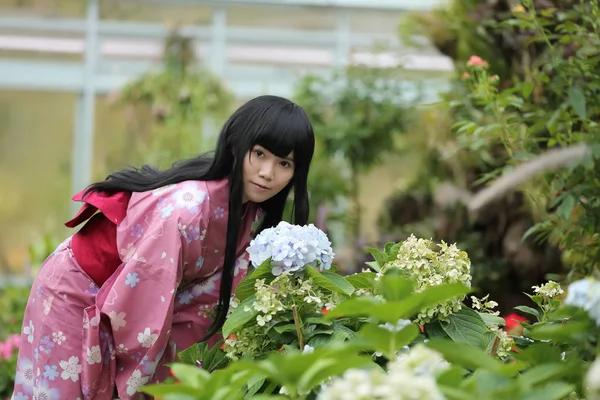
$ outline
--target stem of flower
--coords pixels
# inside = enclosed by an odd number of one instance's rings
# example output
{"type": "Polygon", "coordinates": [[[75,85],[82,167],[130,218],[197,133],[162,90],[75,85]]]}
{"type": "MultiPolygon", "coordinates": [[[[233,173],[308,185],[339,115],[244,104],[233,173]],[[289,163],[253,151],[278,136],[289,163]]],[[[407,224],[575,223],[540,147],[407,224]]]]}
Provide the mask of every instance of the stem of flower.
{"type": "Polygon", "coordinates": [[[494,356],[495,358],[497,351],[500,341],[500,336],[498,335],[497,334],[494,340],[490,354],[493,358],[494,356]]]}
{"type": "Polygon", "coordinates": [[[296,307],[295,303],[294,305],[292,305],[293,316],[297,334],[299,341],[299,345],[301,352],[304,348],[303,337],[300,324],[299,317],[296,307]]]}

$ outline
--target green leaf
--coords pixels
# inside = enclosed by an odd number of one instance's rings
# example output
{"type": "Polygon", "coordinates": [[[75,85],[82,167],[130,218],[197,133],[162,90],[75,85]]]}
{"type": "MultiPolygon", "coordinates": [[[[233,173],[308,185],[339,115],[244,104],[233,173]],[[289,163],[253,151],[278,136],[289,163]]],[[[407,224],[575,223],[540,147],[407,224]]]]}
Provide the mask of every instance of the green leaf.
{"type": "Polygon", "coordinates": [[[506,323],[505,319],[499,316],[487,313],[484,313],[478,312],[479,315],[487,326],[489,327],[504,326],[506,323]]]}
{"type": "Polygon", "coordinates": [[[524,385],[531,387],[545,381],[554,380],[568,374],[569,369],[571,368],[569,364],[556,362],[556,363],[541,364],[530,369],[522,373],[517,379],[524,385]]]}
{"type": "Polygon", "coordinates": [[[196,361],[202,361],[202,369],[211,372],[224,367],[228,364],[229,361],[220,347],[223,341],[219,341],[210,348],[208,347],[208,343],[206,342],[194,344],[187,349],[179,353],[180,362],[187,364],[197,366],[196,361]]]}
{"type": "Polygon", "coordinates": [[[473,374],[465,379],[462,386],[469,388],[474,388],[476,393],[481,397],[485,398],[489,395],[489,398],[515,398],[512,396],[506,396],[509,392],[514,391],[512,384],[513,380],[496,372],[483,369],[475,371],[473,374]],[[500,394],[506,394],[504,396],[496,396],[500,394]]]}
{"type": "Polygon", "coordinates": [[[449,337],[442,327],[440,321],[436,320],[423,326],[425,327],[424,328],[425,332],[429,338],[438,338],[449,339],[449,337]]]}
{"type": "Polygon", "coordinates": [[[556,213],[560,218],[565,219],[565,220],[570,219],[571,214],[575,206],[577,201],[576,201],[575,197],[569,195],[565,197],[558,208],[557,207],[556,213]]]}
{"type": "Polygon", "coordinates": [[[412,281],[392,272],[387,274],[380,280],[378,286],[377,284],[378,293],[382,294],[387,301],[393,301],[405,299],[413,293],[413,283],[412,281]]]}
{"type": "Polygon", "coordinates": [[[314,325],[324,325],[329,326],[333,324],[333,322],[329,320],[325,319],[324,315],[320,314],[314,314],[304,318],[304,322],[303,320],[305,326],[314,325]]]}
{"type": "Polygon", "coordinates": [[[374,289],[375,285],[375,281],[376,273],[370,272],[363,272],[350,275],[345,277],[346,281],[352,285],[356,289],[366,289],[370,290],[374,289]]]}
{"type": "Polygon", "coordinates": [[[571,321],[565,324],[559,323],[549,323],[542,325],[537,325],[530,328],[528,336],[533,339],[538,340],[550,340],[558,342],[575,343],[581,343],[587,341],[589,338],[591,330],[589,324],[578,322],[573,322],[571,321]]]}
{"type": "Polygon", "coordinates": [[[522,95],[524,99],[528,99],[532,92],[534,88],[534,84],[530,82],[523,82],[521,86],[522,90],[522,95]]]}
{"type": "Polygon", "coordinates": [[[285,324],[275,325],[273,328],[275,331],[281,334],[287,332],[296,332],[296,328],[294,323],[290,323],[292,324],[285,324]]]}
{"type": "Polygon", "coordinates": [[[198,389],[193,387],[188,386],[183,384],[170,384],[164,383],[162,384],[158,384],[145,386],[140,389],[141,391],[150,395],[155,396],[164,397],[168,395],[180,395],[176,398],[183,400],[193,400],[198,398],[198,389]]]}
{"type": "Polygon", "coordinates": [[[284,385],[292,392],[296,390],[309,391],[331,376],[339,376],[348,369],[361,367],[371,364],[369,357],[357,355],[359,348],[349,344],[339,345],[334,344],[316,349],[311,353],[302,354],[297,350],[279,354],[272,354],[265,360],[257,362],[243,361],[237,362],[238,368],[251,369],[264,374],[266,378],[280,385],[284,385]]]}
{"type": "Polygon", "coordinates": [[[242,279],[238,285],[235,292],[235,296],[241,301],[243,301],[255,293],[255,284],[256,280],[261,278],[265,279],[265,283],[269,283],[275,278],[271,272],[271,268],[270,259],[268,259],[249,275],[242,279]]]}
{"type": "Polygon", "coordinates": [[[388,260],[388,255],[385,253],[377,249],[373,248],[366,248],[366,249],[374,258],[379,268],[380,271],[387,262],[388,260]]]}
{"type": "Polygon", "coordinates": [[[233,311],[227,319],[223,326],[222,330],[224,339],[226,338],[232,333],[240,328],[246,323],[253,319],[258,315],[258,311],[252,306],[256,300],[256,296],[251,296],[242,301],[237,308],[233,310],[233,311]],[[245,309],[248,308],[248,311],[245,309]]]}
{"type": "Polygon", "coordinates": [[[312,278],[314,283],[320,287],[327,290],[331,292],[336,292],[345,295],[350,296],[354,291],[354,287],[349,283],[341,276],[337,274],[326,272],[328,271],[319,272],[316,268],[308,266],[307,269],[308,276],[312,278]]]}
{"type": "Polygon", "coordinates": [[[245,398],[249,398],[257,393],[258,391],[263,385],[266,380],[262,374],[256,374],[249,379],[247,383],[247,391],[245,395],[245,398]]]}
{"type": "Polygon", "coordinates": [[[339,304],[325,316],[328,320],[341,316],[371,316],[383,322],[390,322],[394,324],[400,319],[406,319],[411,317],[421,311],[458,296],[464,295],[470,292],[471,288],[461,284],[456,283],[431,287],[426,289],[422,292],[413,294],[403,300],[384,302],[376,298],[367,296],[356,298],[346,300],[339,304]]]}
{"type": "Polygon", "coordinates": [[[485,351],[487,348],[487,342],[483,343],[484,334],[489,333],[489,328],[478,313],[468,308],[463,308],[456,313],[450,316],[448,322],[441,322],[441,326],[451,339],[455,341],[455,342],[466,343],[474,347],[478,347],[485,351]]]}
{"type": "Polygon", "coordinates": [[[367,316],[372,315],[376,318],[381,315],[385,315],[383,310],[378,308],[385,304],[383,301],[374,297],[366,296],[359,297],[350,299],[343,301],[332,309],[325,316],[326,319],[333,319],[337,317],[348,316],[367,316]]]}
{"type": "Polygon", "coordinates": [[[586,120],[586,99],[584,94],[582,90],[579,86],[571,86],[569,93],[569,103],[575,112],[582,120],[586,120]]]}
{"type": "Polygon", "coordinates": [[[376,261],[368,261],[370,262],[366,262],[365,264],[377,272],[380,272],[381,270],[381,269],[377,263],[376,261]]]}
{"type": "Polygon", "coordinates": [[[531,307],[525,306],[517,306],[513,308],[524,313],[529,314],[535,316],[538,320],[540,319],[540,315],[539,311],[531,307]]]}
{"type": "Polygon", "coordinates": [[[438,385],[438,386],[442,394],[447,398],[451,400],[463,400],[473,398],[473,394],[463,390],[463,389],[458,388],[443,384],[438,385]]]}
{"type": "Polygon", "coordinates": [[[180,380],[182,384],[197,389],[203,388],[206,384],[210,377],[210,374],[205,370],[197,367],[197,366],[179,363],[174,363],[171,367],[173,374],[180,380]]]}
{"type": "Polygon", "coordinates": [[[369,346],[369,349],[381,352],[388,357],[393,357],[395,353],[406,345],[408,345],[419,333],[419,328],[413,323],[396,332],[393,332],[386,329],[375,324],[366,324],[359,332],[359,343],[364,344],[369,346]]]}
{"type": "Polygon", "coordinates": [[[441,339],[432,339],[425,345],[441,353],[448,362],[458,365],[471,370],[483,369],[498,372],[504,371],[504,367],[501,362],[493,358],[482,350],[471,346],[465,343],[441,339]]]}
{"type": "Polygon", "coordinates": [[[552,382],[547,385],[541,388],[532,389],[532,390],[522,395],[521,400],[558,400],[562,399],[569,394],[575,390],[575,386],[562,382],[552,382]]]}
{"type": "Polygon", "coordinates": [[[537,365],[558,362],[561,360],[561,349],[550,342],[546,343],[540,342],[532,343],[528,341],[529,345],[526,347],[521,346],[519,353],[514,354],[516,359],[526,364],[533,365],[537,365]]]}

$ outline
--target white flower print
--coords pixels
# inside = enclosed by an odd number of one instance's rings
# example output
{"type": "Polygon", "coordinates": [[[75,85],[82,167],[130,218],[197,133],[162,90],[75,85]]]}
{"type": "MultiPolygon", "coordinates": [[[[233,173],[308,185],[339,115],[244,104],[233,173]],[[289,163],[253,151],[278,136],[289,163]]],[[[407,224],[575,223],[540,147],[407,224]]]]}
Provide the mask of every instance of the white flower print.
{"type": "Polygon", "coordinates": [[[174,206],[171,204],[169,204],[162,208],[161,212],[161,216],[164,220],[165,219],[171,216],[172,211],[174,210],[174,206]]]}
{"type": "Polygon", "coordinates": [[[44,310],[43,311],[44,315],[48,315],[51,309],[53,298],[53,296],[49,296],[43,303],[44,310]]]}
{"type": "Polygon", "coordinates": [[[214,210],[215,218],[215,219],[224,218],[224,211],[225,211],[222,207],[218,207],[214,210]]]}
{"type": "Polygon", "coordinates": [[[99,363],[102,361],[102,355],[100,350],[100,346],[94,346],[90,349],[89,347],[87,350],[87,363],[91,365],[99,363]]]}
{"type": "Polygon", "coordinates": [[[199,238],[201,241],[205,239],[207,231],[206,229],[203,229],[201,233],[200,238],[199,238]]]}
{"type": "Polygon", "coordinates": [[[127,394],[132,397],[139,389],[141,387],[145,385],[148,381],[150,377],[142,377],[142,374],[140,370],[135,370],[127,382],[128,387],[127,388],[127,394]]]}
{"type": "Polygon", "coordinates": [[[180,233],[180,234],[183,238],[187,239],[188,234],[186,230],[188,226],[178,223],[178,229],[180,233]]]}
{"type": "Polygon", "coordinates": [[[119,344],[116,349],[116,352],[119,354],[127,354],[129,350],[124,344],[119,344]]]}
{"type": "Polygon", "coordinates": [[[31,390],[33,386],[34,373],[33,368],[34,368],[32,360],[26,357],[21,357],[18,362],[18,367],[15,378],[15,383],[23,386],[23,388],[26,392],[31,390]]]}
{"type": "Polygon", "coordinates": [[[57,331],[59,332],[55,332],[52,334],[53,342],[54,342],[58,345],[61,345],[62,343],[62,342],[66,341],[66,337],[64,335],[62,331],[57,331]]]}
{"type": "Polygon", "coordinates": [[[73,382],[77,382],[79,379],[79,375],[82,371],[82,366],[79,362],[79,358],[75,356],[71,356],[68,361],[63,360],[59,363],[61,368],[63,369],[61,376],[62,379],[65,380],[71,379],[73,382]]]}
{"type": "Polygon", "coordinates": [[[35,329],[32,320],[29,321],[29,326],[25,326],[23,329],[23,333],[26,335],[28,335],[27,340],[30,343],[32,343],[34,338],[34,333],[35,329]]]}
{"type": "Polygon", "coordinates": [[[182,185],[180,189],[176,191],[173,195],[173,199],[175,200],[175,204],[177,208],[185,208],[189,211],[193,213],[199,213],[199,205],[203,203],[207,196],[206,192],[199,190],[196,183],[192,182],[187,182],[182,185]]]}
{"type": "Polygon", "coordinates": [[[179,304],[190,304],[191,300],[195,297],[187,290],[177,294],[178,300],[179,300],[179,304]]]}
{"type": "Polygon", "coordinates": [[[138,336],[138,340],[142,345],[142,347],[147,348],[149,348],[154,344],[158,337],[158,334],[151,334],[150,327],[146,327],[143,333],[139,333],[138,336]]]}
{"type": "Polygon", "coordinates": [[[117,332],[120,328],[125,327],[127,323],[126,322],[125,320],[126,314],[125,312],[119,312],[118,314],[114,311],[110,311],[108,315],[111,321],[112,329],[117,332]]]}
{"type": "Polygon", "coordinates": [[[85,329],[89,328],[89,319],[87,315],[85,315],[83,319],[83,328],[85,329]]]}
{"type": "Polygon", "coordinates": [[[17,392],[19,393],[13,394],[13,397],[10,399],[13,400],[29,400],[29,396],[26,395],[21,392],[17,392]]]}
{"type": "Polygon", "coordinates": [[[136,247],[133,246],[133,243],[129,243],[125,249],[120,249],[119,253],[120,253],[123,258],[123,262],[127,262],[132,259],[136,251],[136,247]]]}
{"type": "Polygon", "coordinates": [[[198,268],[202,268],[204,261],[204,257],[200,256],[199,256],[196,263],[196,267],[198,268]]]}
{"type": "Polygon", "coordinates": [[[140,281],[139,276],[138,278],[138,273],[127,273],[125,284],[126,285],[131,286],[129,287],[134,288],[140,281]]]}
{"type": "Polygon", "coordinates": [[[247,271],[249,263],[243,256],[236,260],[234,274],[234,276],[238,276],[239,273],[243,270],[243,271],[247,271]]]}
{"type": "Polygon", "coordinates": [[[214,293],[217,287],[216,282],[221,278],[221,273],[217,273],[208,278],[204,281],[200,283],[193,286],[191,290],[193,295],[197,297],[204,294],[209,294],[214,293]]]}
{"type": "Polygon", "coordinates": [[[35,385],[33,392],[33,400],[60,400],[61,396],[60,395],[60,390],[56,388],[51,388],[48,381],[42,380],[35,385]]]}

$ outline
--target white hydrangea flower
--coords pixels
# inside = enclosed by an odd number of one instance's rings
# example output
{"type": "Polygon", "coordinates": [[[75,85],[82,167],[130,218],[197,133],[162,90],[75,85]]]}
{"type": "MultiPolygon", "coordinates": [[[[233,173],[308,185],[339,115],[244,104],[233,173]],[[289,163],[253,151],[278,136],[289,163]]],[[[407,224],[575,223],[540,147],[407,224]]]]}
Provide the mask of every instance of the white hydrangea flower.
{"type": "MultiPolygon", "coordinates": [[[[415,291],[420,292],[429,287],[451,283],[460,283],[471,287],[470,262],[467,253],[458,249],[455,244],[449,245],[444,242],[437,245],[441,251],[433,251],[433,241],[414,237],[416,236],[412,235],[400,244],[396,260],[386,263],[383,267],[379,277],[391,268],[399,269],[407,273],[415,282],[415,291]]],[[[436,317],[443,320],[461,309],[461,303],[465,296],[461,296],[449,300],[431,308],[421,311],[417,317],[416,321],[421,324],[429,322],[436,317]]]]}
{"type": "Polygon", "coordinates": [[[401,319],[397,321],[396,325],[394,325],[390,323],[380,324],[379,327],[383,328],[391,332],[398,332],[400,331],[412,323],[410,320],[402,319],[401,319]]]}
{"type": "Polygon", "coordinates": [[[588,313],[590,317],[596,321],[596,325],[600,327],[600,282],[590,278],[572,282],[567,289],[567,295],[564,301],[565,305],[577,307],[584,309],[588,313]]]}
{"type": "Polygon", "coordinates": [[[596,400],[600,399],[600,358],[597,358],[592,364],[588,370],[586,374],[584,382],[588,397],[589,400],[596,400]]]}
{"type": "Polygon", "coordinates": [[[448,363],[437,352],[420,344],[415,346],[407,352],[403,352],[397,359],[389,363],[387,374],[380,370],[369,370],[351,369],[346,371],[342,377],[334,379],[323,387],[317,398],[319,400],[410,400],[414,399],[435,400],[441,400],[445,399],[437,386],[436,379],[438,375],[449,367],[448,363]]]}
{"type": "Polygon", "coordinates": [[[269,350],[277,350],[275,340],[266,332],[279,322],[289,323],[289,315],[292,310],[293,305],[302,303],[305,311],[316,314],[321,313],[324,307],[332,308],[342,300],[342,296],[336,293],[323,293],[319,287],[313,284],[312,278],[298,277],[289,272],[284,272],[269,283],[262,279],[255,280],[255,294],[256,300],[250,305],[246,305],[247,311],[253,309],[258,312],[254,320],[255,324],[251,326],[245,326],[226,339],[224,349],[227,357],[233,360],[237,360],[243,355],[254,356],[269,350]]]}
{"type": "Polygon", "coordinates": [[[497,302],[492,300],[488,300],[489,294],[480,299],[474,296],[471,296],[472,303],[472,307],[482,312],[485,312],[494,315],[499,315],[499,311],[490,311],[494,308],[498,306],[497,302]]]}
{"type": "Polygon", "coordinates": [[[494,333],[499,337],[499,342],[496,351],[496,356],[501,359],[504,359],[510,356],[511,349],[515,346],[514,339],[509,335],[502,329],[498,328],[493,329],[494,333]]]}
{"type": "Polygon", "coordinates": [[[444,360],[441,354],[429,348],[422,344],[417,344],[408,351],[402,353],[393,361],[388,364],[388,370],[391,375],[397,372],[404,371],[404,372],[408,371],[413,374],[418,376],[429,375],[435,376],[449,368],[449,364],[444,360]]]}
{"type": "Polygon", "coordinates": [[[544,296],[548,298],[553,298],[563,294],[564,292],[558,283],[553,281],[549,281],[545,284],[540,286],[532,286],[532,289],[534,289],[534,293],[544,296]]]}

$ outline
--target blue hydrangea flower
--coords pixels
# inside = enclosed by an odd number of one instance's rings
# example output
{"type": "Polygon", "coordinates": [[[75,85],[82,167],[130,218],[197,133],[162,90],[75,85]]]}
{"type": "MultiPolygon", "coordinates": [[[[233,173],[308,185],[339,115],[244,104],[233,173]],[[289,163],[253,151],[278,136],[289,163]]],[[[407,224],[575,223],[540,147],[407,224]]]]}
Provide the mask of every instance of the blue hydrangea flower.
{"type": "Polygon", "coordinates": [[[272,274],[278,276],[285,272],[294,272],[303,270],[308,266],[316,267],[322,270],[330,269],[334,255],[331,247],[331,243],[325,233],[311,224],[306,226],[292,225],[282,220],[275,228],[264,229],[251,243],[247,250],[254,267],[258,267],[271,257],[272,274]]]}

